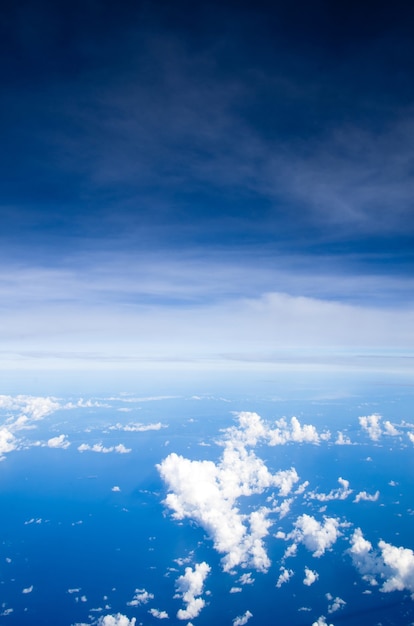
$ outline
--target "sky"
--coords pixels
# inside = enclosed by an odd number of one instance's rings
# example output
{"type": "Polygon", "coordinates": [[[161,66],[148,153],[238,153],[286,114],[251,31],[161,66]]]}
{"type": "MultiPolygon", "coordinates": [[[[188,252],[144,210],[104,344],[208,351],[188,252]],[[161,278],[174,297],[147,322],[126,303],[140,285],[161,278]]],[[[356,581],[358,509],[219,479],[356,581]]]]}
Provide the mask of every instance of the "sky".
{"type": "Polygon", "coordinates": [[[413,260],[414,250],[413,175],[414,91],[413,6],[407,2],[232,2],[141,1],[6,1],[1,26],[1,133],[3,138],[0,219],[0,369],[17,376],[25,371],[97,371],[275,368],[354,368],[411,373],[414,344],[413,260]]]}

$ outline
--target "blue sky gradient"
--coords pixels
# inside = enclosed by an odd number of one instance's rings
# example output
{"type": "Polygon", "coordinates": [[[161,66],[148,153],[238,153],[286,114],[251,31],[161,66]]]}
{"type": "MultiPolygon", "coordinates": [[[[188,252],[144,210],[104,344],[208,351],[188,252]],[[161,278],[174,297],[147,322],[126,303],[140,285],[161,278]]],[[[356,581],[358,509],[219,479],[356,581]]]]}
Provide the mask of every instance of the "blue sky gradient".
{"type": "Polygon", "coordinates": [[[1,37],[2,93],[0,122],[4,148],[2,156],[0,258],[0,367],[4,370],[182,367],[221,368],[261,366],[283,368],[285,364],[331,367],[343,358],[351,370],[364,355],[366,367],[410,371],[413,353],[414,157],[413,7],[406,2],[313,3],[219,2],[53,2],[45,1],[6,4],[1,37]]]}

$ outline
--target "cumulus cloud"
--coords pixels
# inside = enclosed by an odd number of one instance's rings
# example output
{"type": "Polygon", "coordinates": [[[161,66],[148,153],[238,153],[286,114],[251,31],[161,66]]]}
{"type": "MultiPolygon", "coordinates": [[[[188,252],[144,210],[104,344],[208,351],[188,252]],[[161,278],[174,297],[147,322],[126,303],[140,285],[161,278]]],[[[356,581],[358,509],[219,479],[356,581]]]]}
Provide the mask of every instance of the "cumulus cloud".
{"type": "Polygon", "coordinates": [[[132,600],[128,602],[127,603],[128,606],[138,606],[141,604],[145,604],[149,602],[150,600],[154,599],[154,595],[143,588],[144,589],[140,589],[138,588],[136,589],[135,590],[135,594],[132,600]]]}
{"type": "Polygon", "coordinates": [[[369,416],[363,416],[359,417],[359,422],[361,426],[368,434],[372,441],[378,441],[382,435],[393,436],[397,436],[401,434],[393,424],[388,420],[387,420],[382,423],[382,416],[376,413],[369,416]]]}
{"type": "Polygon", "coordinates": [[[298,419],[293,415],[289,425],[284,417],[276,422],[276,428],[267,430],[267,437],[271,446],[278,445],[283,445],[289,442],[318,444],[321,438],[316,429],[313,425],[306,424],[302,426],[298,419]]]}
{"type": "Polygon", "coordinates": [[[91,445],[83,443],[78,446],[78,451],[81,452],[90,451],[98,453],[102,453],[105,454],[114,452],[119,454],[123,454],[130,453],[131,449],[126,448],[123,444],[119,444],[115,446],[105,447],[102,443],[98,443],[91,446],[91,445]]]}
{"type": "MultiPolygon", "coordinates": [[[[136,626],[136,618],[134,617],[130,619],[121,613],[118,613],[113,615],[108,615],[99,617],[99,618],[91,623],[94,626],[136,626]]],[[[82,623],[77,623],[72,626],[88,626],[88,624],[82,623]]]]}
{"type": "Polygon", "coordinates": [[[288,539],[292,539],[297,543],[302,543],[312,552],[314,557],[319,557],[336,542],[337,538],[342,534],[339,529],[340,524],[337,519],[329,517],[324,517],[324,522],[320,523],[313,517],[303,513],[296,521],[294,525],[294,530],[285,537],[288,539]]]}
{"type": "Polygon", "coordinates": [[[136,622],[136,618],[134,617],[129,620],[125,615],[118,613],[114,615],[108,615],[100,617],[97,622],[97,626],[135,626],[136,622]]]}
{"type": "Polygon", "coordinates": [[[22,592],[24,594],[28,594],[32,592],[34,587],[33,585],[32,585],[28,587],[23,589],[22,592]]]}
{"type": "Polygon", "coordinates": [[[185,574],[179,577],[176,582],[177,593],[175,597],[180,597],[186,605],[184,609],[180,609],[177,613],[177,618],[181,620],[188,620],[197,617],[205,605],[205,600],[199,596],[203,594],[204,583],[207,576],[211,570],[210,566],[205,562],[195,565],[194,570],[190,567],[185,567],[185,574]]]}
{"type": "Polygon", "coordinates": [[[312,584],[316,582],[319,577],[319,574],[315,571],[309,569],[309,568],[305,567],[305,577],[303,581],[303,584],[307,586],[311,586],[312,584]]]}
{"type": "Polygon", "coordinates": [[[352,445],[352,442],[350,438],[341,431],[338,431],[337,438],[335,442],[336,445],[352,445]]]}
{"type": "Polygon", "coordinates": [[[382,434],[382,429],[380,424],[381,420],[381,416],[378,414],[373,414],[369,416],[363,416],[359,417],[359,422],[361,426],[368,434],[372,441],[378,441],[382,434]]]}
{"type": "Polygon", "coordinates": [[[364,538],[361,529],[357,528],[354,532],[351,538],[351,548],[349,549],[354,565],[362,575],[364,579],[373,584],[377,584],[382,581],[381,591],[385,592],[409,590],[414,595],[414,554],[413,550],[407,548],[394,546],[382,540],[378,541],[378,550],[374,550],[372,544],[364,538]]]}
{"type": "Polygon", "coordinates": [[[328,607],[328,613],[330,614],[335,612],[339,610],[345,606],[346,602],[342,599],[339,597],[335,597],[335,598],[330,594],[326,594],[327,600],[332,601],[331,603],[328,607]]]}
{"type": "Polygon", "coordinates": [[[236,504],[239,497],[259,494],[269,487],[277,487],[280,495],[284,497],[288,495],[299,478],[295,469],[282,470],[272,474],[262,460],[256,456],[252,450],[248,451],[245,446],[255,444],[259,438],[265,436],[266,429],[260,417],[254,413],[242,413],[238,415],[240,427],[226,430],[222,444],[224,449],[221,459],[217,464],[211,461],[192,461],[176,454],[172,453],[157,467],[169,490],[164,503],[173,511],[173,516],[177,519],[189,518],[198,522],[209,534],[217,551],[225,555],[222,561],[225,570],[230,571],[237,566],[253,566],[256,570],[266,571],[270,565],[263,541],[271,524],[268,518],[271,509],[262,507],[248,514],[241,514],[236,504]]]}
{"type": "Polygon", "coordinates": [[[55,398],[49,397],[40,397],[21,395],[14,396],[0,395],[0,408],[8,413],[8,417],[0,428],[0,460],[4,459],[4,454],[17,450],[21,447],[21,440],[15,435],[20,431],[36,428],[35,422],[40,420],[62,407],[55,398]]]}
{"type": "Polygon", "coordinates": [[[373,494],[370,494],[365,491],[362,491],[358,493],[353,501],[355,503],[357,503],[361,501],[369,501],[374,502],[378,500],[380,493],[378,490],[373,494]]]}
{"type": "Polygon", "coordinates": [[[154,608],[150,608],[152,609],[149,609],[149,613],[154,617],[158,619],[168,619],[169,617],[168,613],[165,611],[161,611],[157,609],[154,608]]]}
{"type": "Polygon", "coordinates": [[[280,570],[281,570],[281,574],[280,574],[276,583],[276,588],[280,588],[283,584],[288,582],[294,574],[293,570],[285,568],[286,567],[281,567],[280,570]]]}
{"type": "Polygon", "coordinates": [[[120,492],[121,490],[119,486],[115,485],[116,486],[113,486],[111,490],[114,492],[120,492]]]}
{"type": "Polygon", "coordinates": [[[61,434],[61,435],[48,439],[47,444],[48,447],[53,448],[61,448],[65,449],[69,447],[71,445],[70,442],[65,438],[68,437],[64,434],[61,434]]]}
{"type": "Polygon", "coordinates": [[[245,610],[247,611],[243,615],[236,617],[233,621],[233,626],[245,626],[249,620],[253,615],[249,610],[245,610]]]}
{"type": "Polygon", "coordinates": [[[314,622],[313,621],[312,626],[333,626],[333,624],[327,624],[325,616],[320,616],[317,621],[314,622]]]}
{"type": "Polygon", "coordinates": [[[311,499],[315,499],[319,501],[324,502],[332,500],[343,500],[347,498],[353,491],[353,490],[349,488],[349,481],[340,477],[339,476],[338,481],[340,485],[339,489],[332,490],[327,494],[320,493],[314,492],[308,492],[307,497],[311,499]]]}

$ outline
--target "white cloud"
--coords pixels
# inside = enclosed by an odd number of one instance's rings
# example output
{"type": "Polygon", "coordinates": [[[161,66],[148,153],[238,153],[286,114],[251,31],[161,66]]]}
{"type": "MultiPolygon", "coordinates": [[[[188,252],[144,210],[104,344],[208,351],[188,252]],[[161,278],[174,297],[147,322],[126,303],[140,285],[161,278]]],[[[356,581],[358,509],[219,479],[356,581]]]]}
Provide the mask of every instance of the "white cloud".
{"type": "Polygon", "coordinates": [[[114,615],[108,615],[100,617],[97,622],[97,626],[135,626],[136,622],[136,618],[134,617],[130,620],[124,615],[118,613],[114,615]]]}
{"type": "Polygon", "coordinates": [[[66,435],[65,434],[61,434],[61,435],[48,439],[47,444],[48,447],[53,448],[61,448],[65,449],[69,447],[71,445],[69,441],[66,439],[66,435]]]}
{"type": "Polygon", "coordinates": [[[381,420],[381,416],[378,414],[373,414],[369,416],[363,416],[359,417],[359,422],[361,426],[368,434],[370,438],[374,441],[378,441],[382,434],[382,429],[380,424],[381,420]]]}
{"type": "Polygon", "coordinates": [[[120,492],[121,490],[119,486],[116,485],[112,487],[111,491],[116,492],[120,492]]]}
{"type": "Polygon", "coordinates": [[[289,426],[285,418],[276,421],[277,428],[268,430],[266,434],[271,446],[278,445],[283,445],[289,442],[318,444],[320,441],[320,436],[313,425],[306,424],[302,426],[297,418],[293,416],[290,421],[290,425],[289,426]]]}
{"type": "Polygon", "coordinates": [[[213,540],[216,550],[225,555],[222,561],[225,571],[231,571],[234,567],[252,565],[256,570],[266,571],[270,565],[263,541],[271,524],[268,518],[271,509],[263,507],[242,516],[236,504],[239,497],[259,494],[269,487],[278,487],[280,495],[287,496],[299,478],[296,470],[292,468],[271,474],[262,460],[246,449],[246,445],[255,445],[260,438],[266,436],[267,431],[264,423],[256,413],[238,413],[239,426],[226,429],[223,444],[224,450],[220,461],[216,464],[211,461],[192,461],[176,454],[172,453],[157,467],[169,490],[165,502],[172,511],[176,519],[190,518],[196,521],[205,529],[213,540]]]}
{"type": "Polygon", "coordinates": [[[369,501],[374,502],[378,500],[380,493],[378,490],[373,494],[370,494],[365,491],[362,491],[358,493],[353,501],[355,503],[357,503],[361,501],[369,501]]]}
{"type": "Polygon", "coordinates": [[[407,432],[407,435],[410,441],[410,442],[414,444],[414,432],[407,432]]]}
{"type": "Polygon", "coordinates": [[[328,607],[328,613],[330,614],[335,612],[339,610],[345,606],[347,604],[344,600],[339,597],[338,597],[333,598],[331,597],[327,599],[332,599],[333,601],[328,607]]]}
{"type": "Polygon", "coordinates": [[[145,424],[137,423],[130,423],[125,425],[118,423],[114,425],[109,427],[109,430],[121,430],[127,432],[140,432],[153,431],[157,431],[163,428],[168,427],[160,422],[156,423],[145,424]]]}
{"type": "Polygon", "coordinates": [[[414,554],[413,550],[407,548],[394,546],[382,540],[378,541],[378,546],[379,550],[374,550],[371,543],[364,538],[361,530],[359,528],[354,531],[351,541],[350,553],[354,564],[366,580],[373,584],[377,583],[378,580],[383,581],[380,590],[384,592],[389,592],[397,590],[401,591],[406,589],[414,595],[414,554]]]}
{"type": "Polygon", "coordinates": [[[293,570],[285,568],[286,567],[281,567],[280,570],[281,570],[281,574],[280,574],[276,583],[276,588],[280,588],[283,584],[288,582],[294,574],[293,570]]]}
{"type": "Polygon", "coordinates": [[[176,582],[177,594],[175,597],[181,597],[186,606],[177,612],[177,618],[181,620],[187,620],[197,617],[205,605],[204,599],[200,597],[203,592],[204,583],[207,576],[211,570],[210,566],[205,562],[195,565],[194,570],[190,567],[185,567],[185,574],[179,577],[176,582]]]}
{"type": "Polygon", "coordinates": [[[333,624],[327,624],[325,616],[320,616],[317,621],[313,622],[312,626],[333,626],[333,624]]]}
{"type": "Polygon", "coordinates": [[[168,619],[169,617],[168,613],[165,611],[161,611],[157,609],[154,608],[150,608],[152,609],[149,609],[149,613],[154,617],[158,619],[168,619]]]}
{"type": "Polygon", "coordinates": [[[253,615],[249,610],[245,610],[247,611],[243,615],[236,617],[233,621],[233,626],[245,626],[249,620],[253,615]]]}
{"type": "Polygon", "coordinates": [[[319,574],[315,571],[309,569],[309,568],[305,567],[305,577],[303,581],[303,584],[307,586],[311,586],[312,584],[316,582],[319,577],[319,574]]]}
{"type": "Polygon", "coordinates": [[[252,576],[251,572],[249,572],[241,575],[238,580],[242,585],[248,585],[253,584],[255,580],[252,576]]]}
{"type": "Polygon", "coordinates": [[[98,443],[91,446],[88,444],[83,443],[78,446],[78,451],[81,452],[90,451],[98,453],[102,453],[105,454],[114,452],[116,453],[123,454],[131,452],[131,449],[126,448],[123,444],[119,444],[115,446],[104,447],[102,443],[98,443]]]}
{"type": "Polygon", "coordinates": [[[154,595],[146,590],[137,588],[134,593],[135,593],[134,597],[133,598],[130,602],[126,602],[128,606],[138,606],[141,604],[145,604],[149,602],[150,600],[154,599],[154,595]]]}
{"type": "Polygon", "coordinates": [[[338,435],[336,440],[335,443],[337,445],[352,445],[352,442],[350,438],[342,432],[340,431],[338,431],[338,435]]]}
{"type": "Polygon", "coordinates": [[[386,420],[384,423],[384,434],[387,435],[392,436],[396,436],[400,435],[400,433],[390,421],[386,420]]]}
{"type": "Polygon", "coordinates": [[[315,499],[319,501],[324,502],[332,500],[343,500],[347,498],[353,491],[353,490],[349,488],[349,481],[340,477],[339,476],[338,481],[340,485],[339,489],[332,490],[327,494],[320,493],[314,492],[309,492],[306,498],[315,499]]]}
{"type": "Polygon", "coordinates": [[[22,592],[24,594],[28,594],[32,592],[34,587],[33,585],[32,585],[28,587],[23,589],[22,592]]]}
{"type": "Polygon", "coordinates": [[[242,588],[240,587],[236,587],[234,586],[230,589],[229,593],[234,594],[234,593],[238,593],[242,592],[242,588]]]}
{"type": "Polygon", "coordinates": [[[285,537],[289,539],[293,539],[296,543],[302,543],[312,552],[314,557],[319,557],[323,555],[325,551],[333,545],[341,534],[339,530],[340,524],[337,519],[329,517],[324,517],[324,523],[322,524],[313,517],[303,513],[296,521],[294,530],[285,537]]]}

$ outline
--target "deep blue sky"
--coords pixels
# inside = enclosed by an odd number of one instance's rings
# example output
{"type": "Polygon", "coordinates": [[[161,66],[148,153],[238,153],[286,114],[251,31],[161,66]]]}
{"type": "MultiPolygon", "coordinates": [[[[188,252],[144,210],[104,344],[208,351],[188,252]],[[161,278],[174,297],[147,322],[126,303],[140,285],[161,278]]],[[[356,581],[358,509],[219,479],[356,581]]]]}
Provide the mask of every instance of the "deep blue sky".
{"type": "MultiPolygon", "coordinates": [[[[0,120],[2,140],[0,283],[2,299],[2,326],[6,352],[18,354],[33,341],[35,353],[53,345],[60,355],[68,341],[74,351],[88,352],[84,339],[96,331],[96,343],[121,344],[116,327],[133,328],[116,317],[114,308],[132,318],[147,306],[155,307],[156,328],[175,338],[177,327],[165,330],[170,311],[181,311],[180,328],[188,328],[188,319],[195,320],[192,307],[216,306],[211,324],[226,330],[240,303],[267,307],[269,293],[277,296],[276,310],[302,330],[311,297],[322,307],[329,305],[357,307],[373,307],[378,315],[402,312],[412,318],[414,229],[413,199],[414,70],[414,6],[407,2],[171,2],[11,2],[5,3],[0,36],[2,84],[0,120]],[[290,297],[298,316],[280,302],[281,297],[290,297]]],[[[359,310],[328,313],[329,320],[346,319],[350,329],[362,328],[362,336],[328,335],[321,342],[326,346],[412,347],[412,336],[403,339],[410,318],[373,320],[377,339],[363,339],[369,321],[358,322],[359,310]],[[396,338],[389,331],[397,326],[402,334],[396,338]]],[[[192,331],[198,337],[205,333],[210,312],[203,310],[192,331]]],[[[302,335],[292,327],[283,347],[301,343],[302,335]]],[[[264,336],[252,337],[246,352],[263,349],[264,336]]],[[[142,354],[141,337],[152,337],[144,322],[133,357],[142,354]]],[[[317,321],[303,333],[318,347],[317,321]]],[[[238,323],[234,343],[246,338],[246,327],[238,323]]],[[[268,337],[271,351],[281,342],[268,337]]],[[[191,333],[185,337],[188,345],[196,343],[191,333]]],[[[153,357],[150,341],[144,355],[153,357]]],[[[327,328],[322,314],[319,329],[327,328]]]]}

